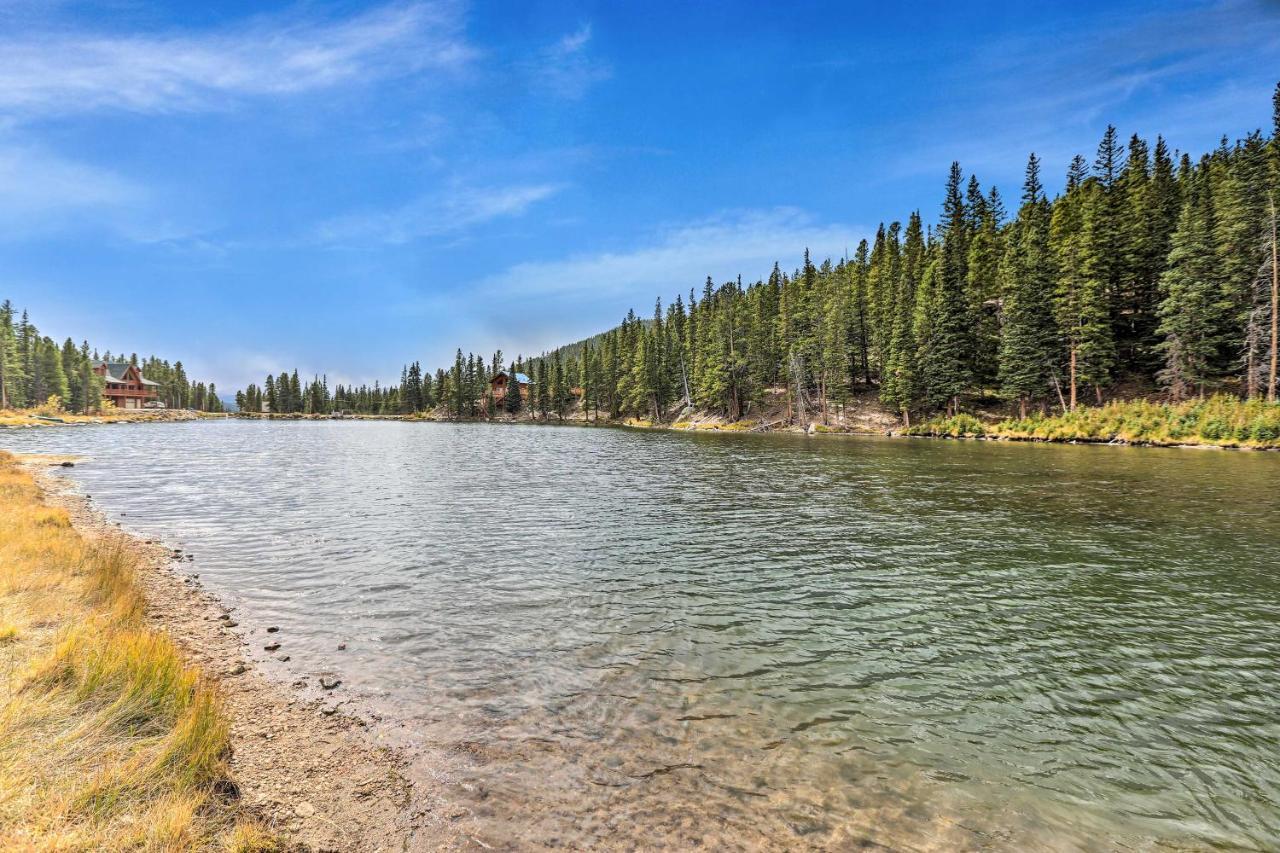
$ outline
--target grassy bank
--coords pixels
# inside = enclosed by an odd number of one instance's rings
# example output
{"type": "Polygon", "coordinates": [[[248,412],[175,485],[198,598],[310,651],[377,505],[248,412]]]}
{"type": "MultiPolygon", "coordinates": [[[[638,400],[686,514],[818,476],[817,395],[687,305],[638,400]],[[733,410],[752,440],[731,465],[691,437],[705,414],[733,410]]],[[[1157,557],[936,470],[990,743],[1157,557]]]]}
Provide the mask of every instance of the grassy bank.
{"type": "Polygon", "coordinates": [[[227,775],[228,731],[213,685],[185,661],[167,636],[144,626],[145,602],[136,578],[138,559],[122,540],[86,542],[72,526],[65,510],[46,505],[33,479],[11,454],[0,451],[0,847],[7,849],[108,850],[272,849],[270,839],[250,823],[238,821],[234,785],[227,775]]]}
{"type": "Polygon", "coordinates": [[[1112,402],[1100,407],[1079,407],[1073,412],[1048,416],[1038,414],[1024,419],[1016,418],[995,422],[987,422],[966,414],[927,421],[907,431],[914,435],[964,437],[985,437],[1019,440],[1109,442],[1160,445],[1199,445],[1229,447],[1280,448],[1280,405],[1257,400],[1243,401],[1233,397],[1221,395],[1178,403],[1158,403],[1141,400],[1112,402]]]}
{"type": "Polygon", "coordinates": [[[185,410],[109,410],[99,414],[74,414],[42,407],[37,409],[0,409],[0,427],[28,427],[89,424],[167,422],[190,421],[205,418],[223,418],[224,414],[215,414],[185,410]]]}

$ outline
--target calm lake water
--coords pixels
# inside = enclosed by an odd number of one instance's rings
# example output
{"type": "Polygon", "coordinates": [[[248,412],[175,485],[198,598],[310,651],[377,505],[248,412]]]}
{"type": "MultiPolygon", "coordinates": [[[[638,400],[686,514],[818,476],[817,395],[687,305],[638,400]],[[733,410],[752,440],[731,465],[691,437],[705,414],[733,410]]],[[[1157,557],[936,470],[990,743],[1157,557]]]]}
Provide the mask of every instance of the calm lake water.
{"type": "Polygon", "coordinates": [[[193,551],[200,580],[234,606],[252,648],[284,680],[331,672],[419,756],[418,769],[458,805],[465,831],[489,846],[823,848],[1070,850],[1280,848],[1280,454],[781,436],[699,435],[574,428],[396,423],[234,421],[2,432],[0,448],[87,455],[69,475],[123,526],[193,551]],[[280,625],[287,665],[261,652],[264,626],[280,625]]]}

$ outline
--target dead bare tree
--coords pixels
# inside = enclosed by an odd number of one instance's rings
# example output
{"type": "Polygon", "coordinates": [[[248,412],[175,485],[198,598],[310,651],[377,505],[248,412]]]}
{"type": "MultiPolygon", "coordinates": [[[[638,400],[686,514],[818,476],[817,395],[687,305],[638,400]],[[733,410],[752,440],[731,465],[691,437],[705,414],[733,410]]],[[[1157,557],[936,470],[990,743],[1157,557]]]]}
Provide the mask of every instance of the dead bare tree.
{"type": "Polygon", "coordinates": [[[792,352],[789,362],[789,371],[791,375],[791,385],[793,389],[797,417],[796,422],[802,427],[807,427],[807,418],[806,405],[808,401],[803,379],[804,377],[803,358],[792,352]]]}

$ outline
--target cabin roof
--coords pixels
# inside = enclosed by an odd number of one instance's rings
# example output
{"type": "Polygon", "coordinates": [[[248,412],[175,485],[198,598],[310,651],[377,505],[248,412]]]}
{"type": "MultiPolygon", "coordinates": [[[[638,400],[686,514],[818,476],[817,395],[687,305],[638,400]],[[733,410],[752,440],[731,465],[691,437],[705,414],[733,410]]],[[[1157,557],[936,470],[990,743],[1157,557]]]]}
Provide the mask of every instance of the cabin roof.
{"type": "MultiPolygon", "coordinates": [[[[517,381],[522,384],[531,384],[531,380],[528,375],[521,372],[517,372],[514,374],[517,381]]],[[[496,379],[501,376],[501,377],[510,376],[509,372],[504,370],[494,374],[493,379],[496,379]]]]}
{"type": "MultiPolygon", "coordinates": [[[[127,375],[128,371],[133,365],[129,362],[99,362],[99,366],[105,367],[107,381],[121,383],[128,382],[127,375]]],[[[141,384],[151,386],[158,386],[159,383],[144,378],[139,368],[138,375],[141,384]]]]}

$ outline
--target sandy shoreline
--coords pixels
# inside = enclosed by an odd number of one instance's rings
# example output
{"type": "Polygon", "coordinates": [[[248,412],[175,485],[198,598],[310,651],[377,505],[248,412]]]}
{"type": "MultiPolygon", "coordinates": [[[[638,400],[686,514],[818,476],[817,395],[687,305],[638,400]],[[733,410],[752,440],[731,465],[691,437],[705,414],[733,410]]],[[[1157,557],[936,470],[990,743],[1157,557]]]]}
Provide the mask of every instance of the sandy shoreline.
{"type": "Polygon", "coordinates": [[[122,531],[73,488],[73,483],[50,472],[69,458],[27,457],[23,462],[35,476],[48,504],[66,509],[76,529],[87,539],[118,537],[142,557],[139,579],[147,597],[147,623],[167,633],[190,660],[215,682],[231,728],[232,753],[229,764],[239,792],[240,808],[283,837],[293,850],[342,851],[440,850],[468,847],[470,839],[450,829],[451,812],[437,797],[408,780],[408,758],[394,749],[377,744],[365,721],[337,710],[343,687],[329,692],[305,677],[289,686],[266,677],[246,654],[249,644],[227,607],[179,566],[194,567],[162,543],[143,540],[122,531]]]}

